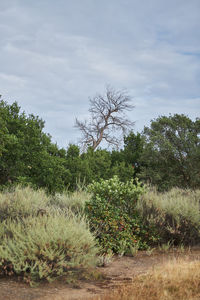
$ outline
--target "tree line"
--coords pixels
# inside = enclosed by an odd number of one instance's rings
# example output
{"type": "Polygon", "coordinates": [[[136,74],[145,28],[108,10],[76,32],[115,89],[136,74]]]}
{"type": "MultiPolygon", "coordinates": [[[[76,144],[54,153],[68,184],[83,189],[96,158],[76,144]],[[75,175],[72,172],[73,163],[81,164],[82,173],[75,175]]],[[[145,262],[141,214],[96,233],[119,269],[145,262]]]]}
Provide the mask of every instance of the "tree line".
{"type": "Polygon", "coordinates": [[[161,191],[168,190],[174,186],[195,189],[200,187],[200,119],[192,120],[187,116],[182,114],[177,114],[166,116],[161,116],[151,122],[149,127],[145,126],[142,132],[136,134],[133,130],[125,131],[126,127],[131,124],[123,114],[117,115],[130,107],[125,93],[116,93],[112,94],[107,93],[105,98],[95,97],[91,103],[91,111],[93,123],[82,122],[77,120],[76,124],[83,134],[84,152],[77,144],[69,144],[67,149],[59,148],[57,144],[53,143],[49,134],[44,133],[44,121],[37,116],[25,114],[16,102],[10,105],[5,100],[0,100],[0,188],[2,189],[11,185],[22,184],[46,189],[48,193],[62,192],[67,189],[72,191],[76,189],[78,184],[86,185],[95,180],[108,179],[115,175],[119,176],[120,180],[125,182],[131,179],[139,178],[142,182],[154,185],[161,191]],[[115,148],[108,150],[99,148],[102,139],[107,140],[111,145],[118,144],[117,138],[111,135],[116,128],[122,129],[123,143],[120,149],[115,148]],[[110,103],[106,102],[110,96],[110,103]]]}

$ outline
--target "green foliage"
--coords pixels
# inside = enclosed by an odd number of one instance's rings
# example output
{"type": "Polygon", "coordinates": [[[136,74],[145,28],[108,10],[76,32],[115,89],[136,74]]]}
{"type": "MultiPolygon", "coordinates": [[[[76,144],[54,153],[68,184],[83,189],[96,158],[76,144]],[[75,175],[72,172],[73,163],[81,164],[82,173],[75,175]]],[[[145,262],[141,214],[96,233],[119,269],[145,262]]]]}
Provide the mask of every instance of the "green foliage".
{"type": "Polygon", "coordinates": [[[64,168],[65,154],[64,149],[59,150],[57,145],[51,143],[51,137],[43,132],[44,126],[44,121],[33,115],[26,116],[24,112],[20,112],[20,108],[15,101],[11,106],[2,100],[0,102],[0,140],[1,144],[0,149],[0,183],[1,187],[16,184],[32,185],[38,187],[44,187],[50,193],[60,192],[64,189],[66,174],[66,169],[64,168]]]}
{"type": "Polygon", "coordinates": [[[112,172],[111,169],[111,155],[109,151],[105,150],[99,149],[95,151],[91,148],[88,148],[87,152],[80,155],[78,146],[74,145],[70,145],[67,151],[65,166],[68,172],[67,179],[68,185],[69,190],[73,191],[77,189],[77,181],[82,184],[86,185],[90,184],[93,180],[98,180],[101,178],[106,179],[110,178],[112,172]]]}
{"type": "Polygon", "coordinates": [[[173,189],[167,192],[163,193],[159,193],[154,189],[149,190],[146,194],[144,194],[138,203],[138,208],[140,212],[143,217],[143,221],[150,229],[153,225],[158,236],[160,236],[160,243],[163,244],[171,243],[177,245],[192,245],[198,243],[200,239],[200,191],[198,190],[194,191],[190,190],[182,190],[177,188],[173,188],[173,189]]]}
{"type": "Polygon", "coordinates": [[[83,181],[84,179],[82,175],[82,170],[83,170],[82,166],[82,162],[80,156],[80,151],[78,146],[73,144],[71,144],[68,146],[66,158],[64,163],[67,174],[66,173],[67,188],[72,191],[73,190],[75,190],[77,186],[77,180],[79,180],[83,181]]]}
{"type": "Polygon", "coordinates": [[[134,166],[130,164],[127,165],[125,161],[121,161],[123,162],[117,162],[113,165],[111,170],[112,174],[113,175],[117,175],[119,177],[120,181],[125,182],[129,181],[133,178],[135,177],[135,173],[134,166]]]}
{"type": "Polygon", "coordinates": [[[145,143],[141,160],[142,166],[142,170],[140,177],[154,185],[156,185],[160,191],[169,189],[173,187],[188,188],[197,189],[200,185],[200,172],[199,174],[200,166],[200,120],[196,119],[194,122],[184,115],[176,114],[168,117],[162,116],[151,122],[151,128],[145,127],[144,129],[143,136],[145,139],[145,143]]]}
{"type": "Polygon", "coordinates": [[[94,182],[88,187],[88,191],[93,194],[90,201],[86,202],[86,206],[85,211],[90,221],[91,228],[96,234],[97,239],[102,247],[104,252],[108,252],[111,250],[116,253],[120,254],[127,253],[137,243],[140,249],[145,248],[147,245],[143,238],[141,237],[149,235],[141,223],[141,220],[136,210],[136,204],[140,196],[144,193],[144,189],[140,183],[134,184],[130,181],[125,183],[121,182],[117,176],[115,176],[108,180],[101,180],[98,182],[94,182]]]}
{"type": "Polygon", "coordinates": [[[107,180],[116,174],[123,182],[139,177],[141,181],[149,182],[157,187],[159,191],[169,190],[173,187],[188,188],[195,189],[200,187],[200,120],[192,121],[187,116],[176,114],[168,117],[162,116],[151,122],[151,127],[145,127],[142,134],[130,132],[124,139],[124,149],[119,151],[115,150],[111,152],[104,149],[98,149],[95,151],[90,146],[85,153],[81,154],[78,146],[73,144],[69,145],[67,151],[63,149],[59,149],[57,145],[52,143],[50,135],[43,132],[44,128],[44,121],[37,116],[31,115],[27,116],[21,109],[16,102],[10,105],[6,102],[0,99],[0,190],[13,185],[29,185],[35,188],[44,188],[49,194],[61,193],[67,189],[73,191],[77,189],[77,181],[86,185],[90,184],[93,180],[98,181],[101,179],[107,180]]]}
{"type": "Polygon", "coordinates": [[[88,148],[87,153],[83,154],[81,159],[85,162],[85,166],[87,166],[87,173],[85,179],[86,179],[86,183],[90,183],[94,180],[99,180],[100,178],[105,179],[106,179],[110,178],[111,174],[110,170],[111,166],[111,163],[110,152],[106,150],[98,149],[95,152],[92,148],[88,148]]]}
{"type": "Polygon", "coordinates": [[[129,135],[124,137],[124,149],[123,153],[126,164],[127,164],[131,165],[134,169],[134,176],[136,177],[137,175],[140,171],[141,157],[143,152],[144,144],[144,137],[139,133],[135,134],[132,132],[130,132],[129,135]]]}

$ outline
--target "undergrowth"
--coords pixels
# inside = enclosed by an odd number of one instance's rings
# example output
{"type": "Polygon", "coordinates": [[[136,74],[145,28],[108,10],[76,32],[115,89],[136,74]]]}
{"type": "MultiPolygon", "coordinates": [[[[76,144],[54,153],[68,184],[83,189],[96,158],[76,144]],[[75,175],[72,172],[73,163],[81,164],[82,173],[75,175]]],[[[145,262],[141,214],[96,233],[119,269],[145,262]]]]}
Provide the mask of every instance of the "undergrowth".
{"type": "Polygon", "coordinates": [[[111,179],[93,183],[88,187],[88,191],[77,191],[73,193],[66,193],[47,196],[43,190],[34,190],[29,187],[17,187],[12,190],[0,193],[0,275],[12,276],[17,275],[32,284],[41,280],[46,280],[50,281],[60,276],[66,275],[69,281],[72,273],[78,270],[86,270],[97,265],[107,265],[112,261],[113,253],[120,255],[136,255],[138,250],[145,249],[150,251],[151,247],[158,247],[162,250],[167,250],[174,245],[184,246],[197,244],[200,239],[200,190],[195,191],[175,189],[165,193],[159,193],[153,189],[146,190],[140,183],[131,181],[126,183],[121,182],[117,176],[111,179]]]}
{"type": "Polygon", "coordinates": [[[155,189],[151,188],[142,196],[140,200],[137,204],[138,209],[143,219],[144,224],[146,224],[150,228],[154,227],[157,234],[160,238],[159,244],[165,244],[170,243],[173,245],[193,245],[197,244],[200,240],[200,190],[193,191],[191,190],[183,190],[178,188],[174,188],[168,192],[162,193],[157,192],[155,189]]]}
{"type": "Polygon", "coordinates": [[[39,212],[41,211],[45,211],[47,208],[49,200],[48,196],[46,195],[44,190],[41,189],[35,190],[28,186],[28,187],[23,188],[19,186],[18,186],[11,191],[7,190],[5,191],[0,193],[0,217],[1,221],[5,220],[9,218],[14,219],[19,218],[17,219],[22,218],[30,216],[35,216],[41,213],[39,212]]]}
{"type": "Polygon", "coordinates": [[[94,237],[91,233],[86,218],[77,213],[75,215],[70,209],[62,211],[62,210],[50,205],[51,201],[42,191],[34,191],[27,187],[23,189],[18,188],[12,192],[7,192],[0,195],[0,207],[3,217],[0,226],[0,274],[8,276],[17,275],[31,284],[44,279],[50,281],[60,276],[69,275],[75,270],[85,269],[93,267],[97,264],[98,259],[97,254],[99,251],[94,237]]]}
{"type": "Polygon", "coordinates": [[[50,206],[54,207],[54,208],[62,210],[64,212],[68,212],[68,210],[70,210],[76,214],[84,214],[85,204],[86,202],[90,200],[91,196],[90,194],[83,190],[78,190],[72,193],[66,192],[62,194],[57,194],[49,199],[50,203],[49,201],[50,206]]]}

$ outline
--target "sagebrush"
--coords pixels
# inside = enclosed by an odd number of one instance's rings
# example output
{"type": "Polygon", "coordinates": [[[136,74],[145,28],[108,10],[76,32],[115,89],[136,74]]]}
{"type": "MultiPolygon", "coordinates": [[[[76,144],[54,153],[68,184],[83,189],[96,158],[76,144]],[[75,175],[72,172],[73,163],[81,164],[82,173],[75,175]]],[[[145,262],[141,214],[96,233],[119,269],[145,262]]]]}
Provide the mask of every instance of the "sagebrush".
{"type": "Polygon", "coordinates": [[[148,192],[143,195],[138,203],[138,209],[143,218],[143,221],[149,228],[154,227],[158,236],[160,237],[160,243],[164,243],[171,242],[171,244],[180,245],[178,244],[193,245],[199,243],[200,239],[200,190],[193,191],[191,190],[186,190],[175,188],[167,192],[161,193],[157,192],[155,188],[149,188],[148,192]]]}
{"type": "Polygon", "coordinates": [[[11,193],[6,192],[0,196],[0,207],[3,214],[3,219],[0,225],[0,275],[16,275],[20,276],[26,281],[32,283],[42,279],[51,280],[62,275],[68,275],[70,271],[84,269],[95,266],[98,260],[97,255],[99,251],[94,237],[90,231],[86,218],[77,213],[75,214],[69,209],[63,211],[50,204],[52,200],[47,197],[42,191],[34,191],[29,188],[22,189],[18,188],[11,193]],[[46,208],[42,210],[45,214],[37,213],[42,211],[41,208],[46,208]]]}

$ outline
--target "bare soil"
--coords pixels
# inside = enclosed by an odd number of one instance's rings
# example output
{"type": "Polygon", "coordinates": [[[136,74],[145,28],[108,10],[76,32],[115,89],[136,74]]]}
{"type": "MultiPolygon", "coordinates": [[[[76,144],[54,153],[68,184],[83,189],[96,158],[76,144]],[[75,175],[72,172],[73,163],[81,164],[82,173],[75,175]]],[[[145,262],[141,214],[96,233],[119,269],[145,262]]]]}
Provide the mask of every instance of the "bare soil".
{"type": "Polygon", "coordinates": [[[37,287],[31,287],[24,283],[17,281],[15,277],[11,279],[5,278],[0,278],[0,300],[73,300],[82,299],[86,300],[99,298],[99,296],[103,295],[113,289],[114,289],[120,285],[124,285],[131,284],[135,276],[146,272],[163,263],[175,258],[184,257],[189,260],[200,260],[200,246],[189,250],[185,250],[183,254],[175,249],[167,252],[155,251],[151,254],[146,252],[140,252],[134,257],[115,257],[111,263],[107,266],[98,268],[96,271],[103,275],[103,279],[95,280],[89,280],[83,279],[70,284],[63,280],[61,281],[55,281],[52,283],[42,283],[37,287]]]}

